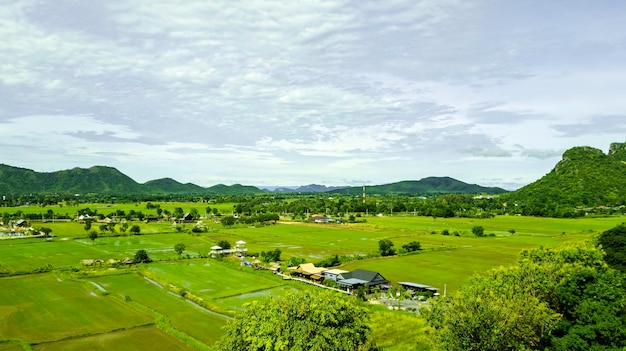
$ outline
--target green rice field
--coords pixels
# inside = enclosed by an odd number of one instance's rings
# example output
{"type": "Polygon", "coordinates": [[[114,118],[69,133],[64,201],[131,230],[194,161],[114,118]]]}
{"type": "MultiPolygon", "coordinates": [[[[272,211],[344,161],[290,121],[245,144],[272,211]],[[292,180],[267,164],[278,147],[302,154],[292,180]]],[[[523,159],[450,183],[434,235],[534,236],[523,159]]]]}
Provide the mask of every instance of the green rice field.
{"type": "MultiPolygon", "coordinates": [[[[257,226],[237,225],[226,228],[209,218],[201,220],[209,229],[198,234],[191,231],[192,224],[187,223],[176,229],[170,222],[140,223],[141,235],[103,233],[93,241],[89,239],[83,225],[74,221],[31,223],[52,228],[53,239],[0,237],[0,351],[29,350],[108,350],[112,349],[135,350],[210,350],[223,333],[222,326],[247,303],[304,289],[319,289],[312,286],[283,279],[267,271],[241,266],[239,259],[229,258],[220,259],[206,258],[211,247],[221,240],[232,242],[246,240],[250,255],[279,248],[283,262],[294,256],[313,263],[332,256],[363,256],[337,267],[348,271],[359,268],[377,271],[393,283],[408,281],[431,285],[451,295],[473,275],[501,265],[514,264],[521,250],[534,247],[558,245],[570,241],[590,240],[600,233],[625,221],[625,217],[558,219],[506,216],[484,219],[418,217],[407,214],[382,217],[370,216],[357,218],[360,222],[345,224],[316,224],[281,220],[277,225],[257,226]],[[411,241],[419,241],[423,250],[413,254],[380,258],[376,254],[380,239],[390,239],[397,250],[411,241]],[[154,262],[131,266],[107,263],[109,259],[118,260],[133,256],[137,250],[146,250],[154,262]],[[488,236],[479,238],[472,235],[473,226],[482,226],[488,236]],[[180,258],[173,248],[178,243],[183,243],[186,249],[180,258]],[[97,265],[83,266],[82,260],[102,260],[97,265]],[[441,235],[445,228],[451,235],[441,235]]],[[[410,344],[393,342],[398,334],[378,322],[372,325],[375,341],[386,350],[412,350],[410,344]]],[[[95,204],[99,212],[134,209],[149,213],[144,204],[95,204]]],[[[375,311],[375,321],[390,318],[385,310],[375,311]]],[[[190,203],[160,205],[188,210],[190,203]]],[[[224,213],[232,209],[232,204],[220,204],[224,213]]],[[[420,319],[404,319],[425,328],[420,319]]],[[[207,204],[194,203],[201,214],[207,204]]],[[[57,210],[76,211],[68,205],[57,210]]],[[[24,212],[42,210],[25,207],[24,212]]]]}

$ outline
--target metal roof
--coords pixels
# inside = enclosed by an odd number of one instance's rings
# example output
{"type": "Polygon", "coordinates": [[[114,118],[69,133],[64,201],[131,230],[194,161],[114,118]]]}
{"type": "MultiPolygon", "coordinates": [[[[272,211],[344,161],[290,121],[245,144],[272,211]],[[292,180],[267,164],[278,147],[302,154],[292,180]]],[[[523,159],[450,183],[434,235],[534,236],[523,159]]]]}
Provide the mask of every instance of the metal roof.
{"type": "Polygon", "coordinates": [[[397,283],[403,286],[413,287],[413,288],[429,290],[437,290],[439,289],[428,285],[421,284],[409,282],[399,282],[397,283]]]}

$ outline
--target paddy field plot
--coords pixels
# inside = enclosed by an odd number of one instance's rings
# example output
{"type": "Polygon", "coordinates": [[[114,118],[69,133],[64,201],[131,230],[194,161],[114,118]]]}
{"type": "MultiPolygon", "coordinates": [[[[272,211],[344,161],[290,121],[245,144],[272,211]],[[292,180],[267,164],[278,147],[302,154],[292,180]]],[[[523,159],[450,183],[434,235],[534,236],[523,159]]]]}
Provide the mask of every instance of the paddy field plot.
{"type": "Polygon", "coordinates": [[[225,298],[278,288],[286,283],[281,278],[273,275],[267,271],[256,271],[249,267],[240,267],[230,263],[220,262],[213,259],[182,261],[163,263],[153,263],[142,268],[143,274],[158,281],[164,281],[177,287],[188,291],[209,303],[221,307],[226,313],[233,313],[239,310],[245,301],[239,299],[219,300],[225,298]]]}
{"type": "Polygon", "coordinates": [[[153,317],[131,306],[119,298],[102,294],[99,290],[83,281],[68,280],[54,274],[31,274],[31,275],[0,278],[0,340],[22,340],[29,343],[37,343],[57,341],[78,336],[107,333],[115,330],[130,329],[155,323],[153,317]]]}
{"type": "Polygon", "coordinates": [[[156,351],[169,351],[173,350],[188,351],[196,350],[195,349],[172,336],[153,326],[142,327],[83,337],[36,345],[33,347],[33,351],[82,351],[84,350],[97,351],[122,350],[127,351],[141,351],[145,350],[156,351]]]}
{"type": "Polygon", "coordinates": [[[154,283],[135,273],[129,274],[111,275],[86,279],[96,283],[111,294],[127,297],[133,301],[145,306],[167,317],[173,327],[208,345],[214,344],[223,334],[222,328],[229,319],[222,317],[190,303],[179,296],[171,293],[165,288],[154,283]]]}

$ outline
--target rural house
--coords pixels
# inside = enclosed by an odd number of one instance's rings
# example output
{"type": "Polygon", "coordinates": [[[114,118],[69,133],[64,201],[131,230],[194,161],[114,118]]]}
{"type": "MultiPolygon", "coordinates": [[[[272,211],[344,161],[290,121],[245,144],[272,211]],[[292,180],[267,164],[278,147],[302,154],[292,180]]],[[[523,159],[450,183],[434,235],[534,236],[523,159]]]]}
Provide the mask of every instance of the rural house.
{"type": "Polygon", "coordinates": [[[341,274],[337,276],[337,284],[349,290],[358,288],[360,286],[368,287],[379,286],[382,288],[389,288],[389,281],[384,278],[380,273],[372,271],[359,269],[353,271],[341,274]]]}

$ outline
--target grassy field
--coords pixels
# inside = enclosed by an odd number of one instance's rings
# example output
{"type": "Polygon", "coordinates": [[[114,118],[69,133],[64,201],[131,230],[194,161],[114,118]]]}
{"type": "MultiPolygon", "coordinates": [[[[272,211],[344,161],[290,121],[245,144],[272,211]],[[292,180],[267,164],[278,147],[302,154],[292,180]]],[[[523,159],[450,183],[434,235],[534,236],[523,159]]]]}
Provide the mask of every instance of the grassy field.
{"type": "Polygon", "coordinates": [[[107,333],[114,330],[128,329],[153,323],[153,318],[127,304],[118,298],[101,294],[99,290],[81,281],[68,280],[61,276],[50,274],[35,274],[26,276],[5,277],[0,280],[1,287],[0,292],[0,340],[22,340],[32,343],[51,342],[84,335],[107,333]]]}
{"type": "Polygon", "coordinates": [[[244,300],[223,300],[218,303],[214,302],[226,298],[259,291],[265,291],[277,288],[284,284],[282,279],[274,276],[266,271],[256,271],[248,267],[241,268],[231,263],[217,261],[213,259],[196,260],[151,264],[143,267],[144,274],[158,281],[165,281],[179,288],[186,289],[209,303],[219,305],[224,311],[232,313],[239,309],[244,300]],[[233,301],[234,305],[229,305],[227,301],[233,301]]]}
{"type": "Polygon", "coordinates": [[[214,344],[222,335],[222,328],[226,323],[227,319],[216,315],[189,303],[177,296],[172,294],[162,287],[155,284],[137,274],[122,274],[97,277],[89,280],[98,284],[111,294],[127,296],[134,301],[150,308],[166,316],[170,321],[173,327],[209,345],[214,344]]]}
{"type": "MultiPolygon", "coordinates": [[[[142,235],[104,236],[92,241],[88,239],[83,225],[75,222],[44,223],[53,230],[54,240],[32,239],[0,239],[0,274],[29,273],[42,267],[53,267],[50,273],[7,276],[0,278],[0,351],[22,350],[19,341],[34,345],[33,350],[178,349],[193,349],[183,341],[186,335],[210,347],[221,337],[227,319],[182,299],[175,291],[185,291],[202,300],[203,305],[227,314],[237,313],[245,303],[302,289],[316,289],[308,285],[286,281],[268,272],[239,266],[237,260],[219,260],[195,257],[205,255],[219,240],[246,241],[251,254],[280,248],[283,261],[295,256],[314,262],[335,255],[343,256],[375,254],[380,239],[392,240],[396,249],[412,241],[420,242],[424,250],[411,255],[354,260],[339,267],[348,270],[359,268],[377,271],[394,283],[408,281],[432,285],[453,294],[471,275],[496,267],[514,263],[521,250],[540,246],[559,245],[568,241],[586,240],[625,221],[626,217],[560,219],[508,216],[480,219],[417,217],[403,214],[383,217],[361,217],[359,223],[341,224],[319,224],[282,221],[275,225],[257,227],[240,225],[226,228],[210,219],[204,220],[210,229],[202,233],[190,233],[191,223],[178,231],[169,223],[139,223],[142,235]],[[155,262],[134,267],[83,267],[79,261],[86,259],[121,259],[132,256],[143,248],[155,262]],[[173,249],[176,243],[184,243],[191,259],[180,259],[173,249]],[[178,334],[158,327],[155,315],[166,316],[168,328],[177,330],[178,334]],[[478,238],[472,235],[473,226],[482,226],[491,237],[478,238]],[[453,235],[441,235],[445,228],[453,235]]],[[[393,343],[398,334],[376,323],[375,338],[387,350],[428,349],[424,339],[414,348],[404,343],[393,343]]],[[[92,205],[101,213],[132,209],[151,214],[144,203],[134,204],[92,205]]],[[[217,205],[202,203],[162,203],[160,207],[172,210],[178,206],[187,211],[194,205],[203,214],[206,207],[217,205]]],[[[53,210],[72,212],[88,206],[64,206],[53,210]]],[[[379,322],[391,317],[384,311],[377,311],[373,318],[379,322]]],[[[42,208],[20,207],[18,210],[43,212],[42,208]]],[[[222,211],[231,211],[233,204],[219,204],[222,211]]],[[[426,328],[419,319],[419,330],[426,328]]]]}

